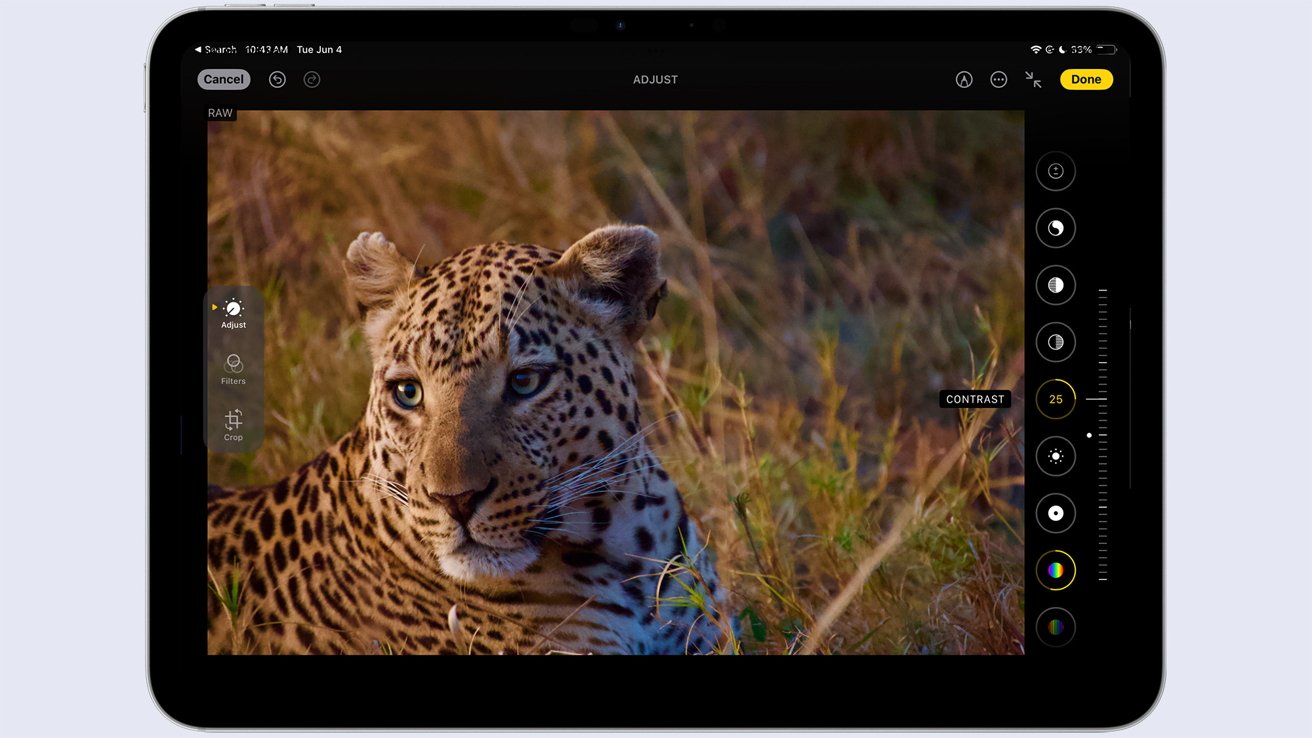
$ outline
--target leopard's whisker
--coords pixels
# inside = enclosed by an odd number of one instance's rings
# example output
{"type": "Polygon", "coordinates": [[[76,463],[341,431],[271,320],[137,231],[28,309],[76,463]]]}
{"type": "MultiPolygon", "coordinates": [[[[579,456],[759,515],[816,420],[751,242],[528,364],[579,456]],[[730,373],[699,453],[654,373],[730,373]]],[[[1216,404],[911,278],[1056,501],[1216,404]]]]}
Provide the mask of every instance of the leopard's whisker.
{"type": "Polygon", "coordinates": [[[661,468],[658,463],[645,466],[641,466],[626,472],[602,479],[597,480],[585,486],[576,488],[567,488],[556,499],[554,504],[562,507],[580,499],[598,496],[605,493],[632,492],[631,490],[612,486],[627,478],[654,469],[661,468]]]}
{"type": "Polygon", "coordinates": [[[499,325],[501,329],[503,338],[507,338],[515,322],[514,317],[520,301],[536,270],[536,266],[527,276],[517,292],[515,297],[508,311],[507,321],[501,321],[499,325]]]}
{"type": "Polygon", "coordinates": [[[559,511],[552,511],[550,515],[546,516],[548,518],[552,518],[560,516],[573,515],[589,514],[589,511],[583,510],[561,510],[559,511]]]}
{"type": "Polygon", "coordinates": [[[614,499],[618,499],[620,493],[632,492],[631,490],[621,487],[603,487],[590,490],[585,494],[569,498],[562,501],[562,506],[567,506],[581,499],[593,498],[608,494],[614,499]]]}
{"type": "Polygon", "coordinates": [[[390,497],[408,506],[410,504],[409,499],[398,494],[388,488],[382,486],[375,483],[373,485],[373,489],[379,493],[390,497]]]}
{"type": "Polygon", "coordinates": [[[405,488],[398,483],[394,482],[378,477],[367,475],[355,480],[350,480],[353,484],[362,485],[368,485],[407,506],[410,506],[410,502],[409,495],[405,488]]]}
{"type": "Polygon", "coordinates": [[[388,479],[379,475],[370,474],[366,474],[361,477],[363,479],[372,479],[380,481],[404,490],[407,488],[402,484],[393,480],[388,479]]]}
{"type": "Polygon", "coordinates": [[[391,486],[386,484],[384,480],[369,478],[358,478],[360,479],[346,480],[348,483],[356,485],[368,485],[376,487],[383,488],[390,493],[397,492],[391,486]]]}
{"type": "Polygon", "coordinates": [[[571,474],[577,472],[579,473],[569,481],[573,481],[586,475],[618,454],[622,454],[630,446],[636,443],[652,433],[659,424],[675,417],[678,413],[672,412],[653,421],[646,426],[615,446],[610,452],[596,459],[572,467],[542,481],[543,487],[571,474]]]}
{"type": "Polygon", "coordinates": [[[386,489],[380,486],[374,485],[374,491],[381,495],[389,497],[396,500],[405,506],[409,506],[409,502],[407,499],[400,497],[386,489]]]}
{"type": "Polygon", "coordinates": [[[394,491],[408,498],[410,496],[408,488],[398,482],[374,475],[365,475],[362,479],[369,479],[386,485],[394,491]]]}
{"type": "Polygon", "coordinates": [[[626,455],[610,461],[603,466],[591,468],[577,475],[562,481],[552,487],[560,487],[577,485],[606,472],[621,468],[629,463],[633,461],[632,457],[626,455]]]}
{"type": "Polygon", "coordinates": [[[406,506],[409,506],[409,502],[382,488],[375,488],[375,492],[380,495],[389,497],[406,506]]]}
{"type": "Polygon", "coordinates": [[[542,295],[540,295],[521,309],[517,315],[513,315],[507,331],[511,331],[515,326],[532,308],[537,302],[541,300],[542,295]]]}
{"type": "Polygon", "coordinates": [[[407,288],[411,284],[415,275],[419,268],[418,263],[427,244],[421,244],[418,252],[412,263],[410,272],[407,275],[407,288]]]}
{"type": "Polygon", "coordinates": [[[665,422],[678,415],[678,412],[670,412],[646,425],[615,446],[612,450],[602,456],[580,464],[565,470],[543,481],[548,481],[564,476],[577,469],[595,465],[619,453],[632,444],[651,434],[660,423],[665,422]]]}
{"type": "Polygon", "coordinates": [[[585,466],[574,467],[575,473],[562,480],[569,483],[574,483],[598,472],[619,464],[627,463],[632,457],[627,454],[622,454],[617,457],[608,456],[591,461],[585,466]]]}
{"type": "Polygon", "coordinates": [[[646,463],[634,460],[632,468],[625,469],[622,465],[603,475],[598,475],[582,484],[573,480],[568,483],[555,486],[552,490],[562,490],[567,491],[571,490],[586,489],[598,485],[605,485],[617,480],[629,477],[644,471],[661,468],[660,463],[653,461],[646,463]]]}
{"type": "Polygon", "coordinates": [[[562,511],[543,518],[539,518],[527,519],[526,522],[538,524],[542,524],[565,523],[564,517],[569,516],[585,514],[590,514],[590,511],[562,511]]]}

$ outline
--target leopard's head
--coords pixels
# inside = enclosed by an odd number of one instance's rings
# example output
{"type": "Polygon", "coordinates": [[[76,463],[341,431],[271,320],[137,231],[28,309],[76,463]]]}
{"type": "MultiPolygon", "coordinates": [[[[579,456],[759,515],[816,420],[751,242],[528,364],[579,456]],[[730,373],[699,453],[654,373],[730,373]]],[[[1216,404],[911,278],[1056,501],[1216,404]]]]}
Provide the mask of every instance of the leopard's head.
{"type": "Polygon", "coordinates": [[[585,539],[584,519],[598,516],[596,497],[617,488],[643,464],[656,464],[641,442],[637,392],[633,380],[632,343],[644,332],[664,291],[655,233],[641,226],[609,226],[589,233],[563,253],[537,246],[501,242],[469,248],[420,273],[381,233],[363,233],[349,246],[345,262],[349,290],[360,312],[373,361],[370,397],[363,424],[368,467],[361,475],[402,503],[385,507],[383,529],[438,564],[444,574],[463,581],[513,575],[534,563],[547,539],[585,539]]]}

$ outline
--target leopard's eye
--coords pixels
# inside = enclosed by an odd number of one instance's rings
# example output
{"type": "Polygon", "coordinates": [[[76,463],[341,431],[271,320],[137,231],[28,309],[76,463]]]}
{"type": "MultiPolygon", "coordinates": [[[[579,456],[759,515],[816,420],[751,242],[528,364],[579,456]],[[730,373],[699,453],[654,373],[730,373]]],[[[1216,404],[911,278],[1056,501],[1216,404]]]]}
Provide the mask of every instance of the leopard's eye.
{"type": "Polygon", "coordinates": [[[422,387],[417,381],[409,380],[395,382],[393,394],[396,402],[404,408],[409,409],[413,409],[421,404],[423,395],[422,387]]]}
{"type": "Polygon", "coordinates": [[[507,380],[507,389],[509,397],[521,399],[534,396],[545,387],[549,374],[549,370],[543,369],[522,369],[511,372],[507,380]]]}

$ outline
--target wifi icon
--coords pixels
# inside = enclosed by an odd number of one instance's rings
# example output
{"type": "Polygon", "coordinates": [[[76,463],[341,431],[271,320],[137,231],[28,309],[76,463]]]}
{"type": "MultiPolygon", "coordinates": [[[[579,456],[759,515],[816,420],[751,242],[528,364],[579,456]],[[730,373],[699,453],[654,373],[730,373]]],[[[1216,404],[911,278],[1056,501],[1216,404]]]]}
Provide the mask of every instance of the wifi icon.
{"type": "Polygon", "coordinates": [[[1029,48],[1033,53],[1037,54],[1041,52],[1043,47],[1040,45],[1033,45],[1029,48]]]}

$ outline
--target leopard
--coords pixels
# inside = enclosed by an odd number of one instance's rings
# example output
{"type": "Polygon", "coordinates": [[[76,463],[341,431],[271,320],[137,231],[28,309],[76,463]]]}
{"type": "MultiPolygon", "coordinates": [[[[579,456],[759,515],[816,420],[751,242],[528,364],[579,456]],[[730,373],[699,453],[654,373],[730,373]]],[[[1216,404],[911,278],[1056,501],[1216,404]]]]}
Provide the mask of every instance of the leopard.
{"type": "Polygon", "coordinates": [[[657,422],[643,425],[634,356],[669,289],[660,266],[660,238],[647,226],[619,224],[597,228],[562,251],[530,243],[499,241],[467,248],[428,267],[418,267],[380,232],[361,232],[344,253],[345,288],[372,362],[368,398],[359,422],[312,460],[271,484],[241,490],[210,486],[207,496],[208,652],[219,654],[723,654],[736,628],[721,615],[723,595],[710,545],[648,440],[657,422]]]}

